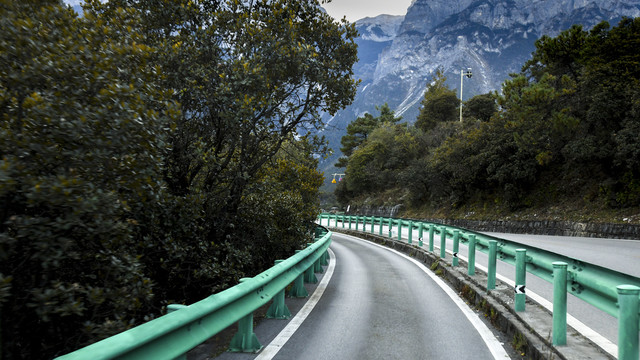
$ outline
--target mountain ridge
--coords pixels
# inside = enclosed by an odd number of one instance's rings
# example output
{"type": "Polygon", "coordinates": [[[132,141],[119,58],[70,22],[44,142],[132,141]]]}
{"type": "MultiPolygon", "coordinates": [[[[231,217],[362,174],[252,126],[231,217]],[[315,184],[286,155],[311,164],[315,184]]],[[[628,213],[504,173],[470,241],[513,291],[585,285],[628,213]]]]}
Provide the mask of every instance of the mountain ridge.
{"type": "Polygon", "coordinates": [[[353,104],[330,118],[322,134],[326,136],[335,153],[320,164],[328,180],[338,169],[332,166],[340,155],[340,139],[345,132],[347,124],[367,112],[377,115],[375,107],[387,103],[405,121],[413,123],[418,113],[427,82],[431,81],[436,69],[441,68],[448,78],[447,84],[459,94],[459,79],[460,69],[472,68],[473,78],[464,80],[464,101],[475,95],[499,90],[502,83],[511,73],[519,71],[535,49],[535,41],[543,35],[553,36],[575,24],[581,24],[587,30],[604,20],[615,24],[623,17],[640,17],[640,0],[617,1],[595,0],[566,0],[560,1],[538,0],[482,0],[454,2],[439,0],[414,0],[399,26],[376,25],[376,21],[388,22],[389,18],[385,15],[356,21],[356,27],[361,34],[357,40],[360,60],[354,67],[354,72],[362,81],[353,104]],[[372,29],[386,29],[374,36],[381,41],[373,41],[372,29]]]}

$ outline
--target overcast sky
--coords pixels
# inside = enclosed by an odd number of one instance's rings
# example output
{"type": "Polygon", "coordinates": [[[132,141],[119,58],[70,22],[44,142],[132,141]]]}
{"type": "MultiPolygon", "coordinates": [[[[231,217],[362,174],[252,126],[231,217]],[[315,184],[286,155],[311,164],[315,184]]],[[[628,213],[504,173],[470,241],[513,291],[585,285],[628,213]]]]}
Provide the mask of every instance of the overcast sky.
{"type": "MultiPolygon", "coordinates": [[[[351,22],[367,17],[373,17],[381,14],[400,15],[405,15],[408,8],[412,0],[332,0],[331,3],[322,5],[333,18],[340,19],[344,16],[351,22]]],[[[78,5],[82,0],[64,0],[65,4],[78,5]]]]}
{"type": "Polygon", "coordinates": [[[411,3],[411,0],[332,0],[331,3],[322,5],[333,18],[340,19],[344,16],[351,22],[367,17],[373,17],[381,14],[400,15],[405,15],[408,7],[411,3]]]}

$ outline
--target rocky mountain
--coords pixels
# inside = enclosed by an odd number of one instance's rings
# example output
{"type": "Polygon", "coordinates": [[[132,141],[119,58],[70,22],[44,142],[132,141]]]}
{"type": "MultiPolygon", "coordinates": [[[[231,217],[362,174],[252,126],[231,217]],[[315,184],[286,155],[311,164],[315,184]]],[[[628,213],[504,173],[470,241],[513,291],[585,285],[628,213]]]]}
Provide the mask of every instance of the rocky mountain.
{"type": "Polygon", "coordinates": [[[463,96],[464,100],[476,95],[500,89],[502,83],[510,73],[517,72],[533,53],[535,41],[543,35],[554,36],[575,24],[582,24],[586,30],[605,19],[614,25],[623,17],[640,17],[640,0],[440,0],[414,0],[403,18],[384,15],[355,22],[361,36],[356,41],[359,46],[359,61],[354,68],[357,77],[362,80],[357,96],[352,105],[327,120],[327,125],[323,131],[335,153],[320,165],[326,176],[339,171],[333,165],[339,156],[340,141],[348,123],[367,112],[377,115],[375,106],[386,103],[407,121],[412,123],[416,119],[427,82],[431,80],[437,68],[441,67],[448,78],[447,84],[459,93],[461,69],[472,68],[473,78],[464,79],[463,96]]]}

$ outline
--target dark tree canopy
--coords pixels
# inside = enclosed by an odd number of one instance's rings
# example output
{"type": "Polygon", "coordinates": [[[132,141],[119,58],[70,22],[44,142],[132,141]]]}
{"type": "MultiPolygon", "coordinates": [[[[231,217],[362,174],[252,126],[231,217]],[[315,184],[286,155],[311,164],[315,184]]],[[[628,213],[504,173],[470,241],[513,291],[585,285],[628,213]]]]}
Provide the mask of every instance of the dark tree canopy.
{"type": "Polygon", "coordinates": [[[3,359],[49,359],[129,328],[158,315],[168,303],[192,303],[270,267],[275,259],[287,258],[311,240],[314,219],[319,211],[318,189],[323,179],[317,168],[318,141],[307,133],[322,126],[320,113],[333,113],[352,102],[357,86],[351,68],[356,59],[355,26],[334,21],[315,1],[267,0],[139,1],[135,0],[87,1],[82,17],[58,1],[0,1],[0,272],[0,325],[3,359]]]}
{"type": "Polygon", "coordinates": [[[453,90],[449,89],[445,83],[446,77],[443,73],[442,69],[437,69],[432,82],[427,87],[419,114],[414,125],[425,132],[434,128],[439,123],[451,121],[456,121],[460,102],[453,90]]]}

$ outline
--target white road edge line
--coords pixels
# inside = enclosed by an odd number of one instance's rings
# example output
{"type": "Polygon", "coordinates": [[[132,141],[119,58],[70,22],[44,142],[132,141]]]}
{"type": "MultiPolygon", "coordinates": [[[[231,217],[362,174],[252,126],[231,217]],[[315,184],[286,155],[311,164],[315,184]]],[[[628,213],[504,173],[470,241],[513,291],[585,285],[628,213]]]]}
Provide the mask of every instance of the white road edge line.
{"type": "Polygon", "coordinates": [[[334,272],[336,262],[335,255],[331,249],[327,249],[330,256],[329,264],[321,280],[313,294],[296,315],[278,335],[271,341],[269,345],[265,347],[255,359],[256,360],[270,360],[274,357],[293,335],[305,320],[319,301],[325,290],[334,272]]]}
{"type": "MultiPolygon", "coordinates": [[[[400,252],[372,242],[369,243],[396,254],[412,262],[417,266],[437,284],[442,288],[445,293],[449,296],[471,323],[479,334],[487,346],[489,350],[495,359],[510,359],[510,357],[502,345],[494,335],[492,331],[485,325],[474,311],[441,279],[437,276],[422,263],[400,252]]],[[[348,236],[361,241],[367,241],[353,236],[348,236]]]]}
{"type": "MultiPolygon", "coordinates": [[[[618,358],[618,346],[579,320],[568,313],[567,314],[567,324],[586,337],[602,349],[611,355],[615,358],[618,358]]],[[[542,296],[528,289],[527,290],[525,295],[552,313],[553,313],[553,304],[542,296]]],[[[497,279],[501,280],[510,286],[515,287],[515,282],[508,278],[500,274],[496,274],[497,279]]],[[[476,268],[488,273],[488,269],[482,265],[476,264],[476,268]]],[[[465,257],[458,254],[458,258],[468,262],[468,258],[465,257]]],[[[453,252],[446,251],[453,256],[453,252]]]]}
{"type": "MultiPolygon", "coordinates": [[[[567,312],[567,324],[573,328],[598,346],[604,351],[617,359],[618,357],[618,346],[614,343],[597,332],[567,312]]],[[[526,296],[530,298],[549,311],[553,313],[553,304],[542,296],[535,293],[529,289],[527,289],[526,296]]],[[[500,274],[496,274],[496,277],[510,286],[515,286],[515,282],[500,274]]],[[[477,268],[487,273],[488,269],[482,265],[476,264],[476,268],[477,268]]],[[[458,254],[458,258],[468,262],[468,258],[458,254]]],[[[393,230],[393,239],[397,238],[397,232],[393,230]]],[[[440,246],[434,244],[434,249],[440,249],[440,246]]],[[[446,250],[447,253],[453,255],[453,251],[446,250]]]]}

